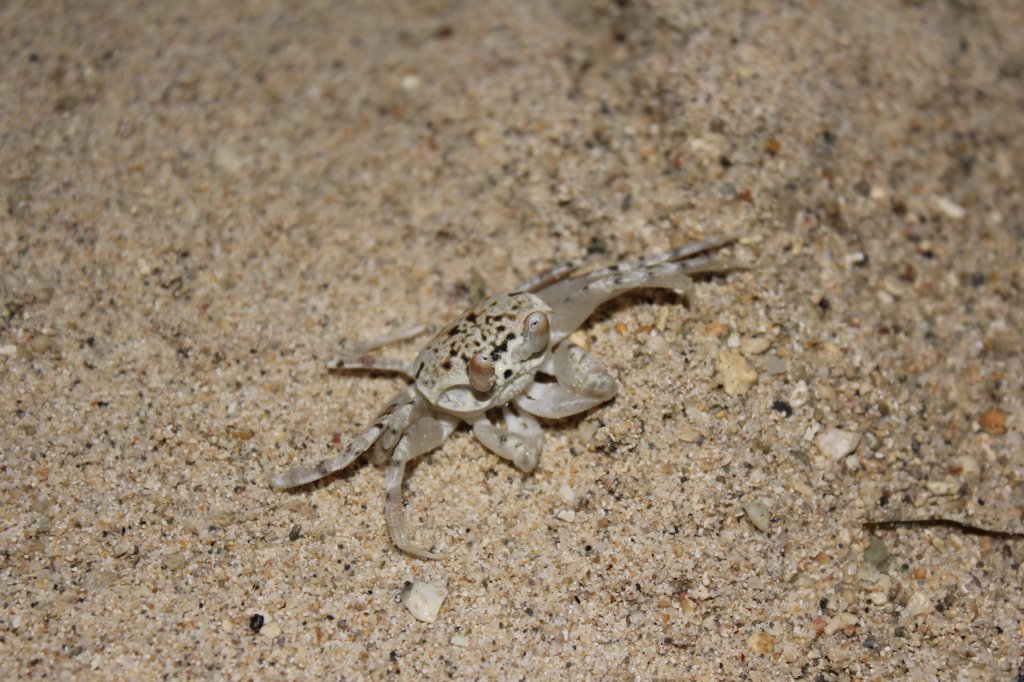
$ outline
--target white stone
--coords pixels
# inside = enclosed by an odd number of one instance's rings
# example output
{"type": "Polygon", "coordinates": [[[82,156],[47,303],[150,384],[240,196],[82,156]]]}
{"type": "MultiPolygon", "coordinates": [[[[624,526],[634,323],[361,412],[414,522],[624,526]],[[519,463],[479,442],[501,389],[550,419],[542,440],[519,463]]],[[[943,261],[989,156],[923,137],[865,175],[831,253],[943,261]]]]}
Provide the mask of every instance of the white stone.
{"type": "Polygon", "coordinates": [[[860,442],[861,437],[860,433],[838,429],[830,429],[816,435],[815,442],[821,453],[833,460],[837,461],[852,453],[860,442]]]}
{"type": "Polygon", "coordinates": [[[723,348],[718,353],[715,360],[716,370],[725,391],[728,395],[736,396],[745,394],[757,380],[758,376],[756,371],[739,352],[723,348]]]}
{"type": "Polygon", "coordinates": [[[934,480],[926,482],[926,487],[931,494],[937,496],[943,496],[952,494],[959,487],[954,483],[947,481],[934,480]]]}
{"type": "Polygon", "coordinates": [[[447,596],[447,590],[443,587],[430,583],[415,581],[407,581],[400,595],[401,602],[416,619],[423,622],[434,623],[442,605],[447,596]]]}
{"type": "Polygon", "coordinates": [[[830,636],[841,630],[854,626],[858,623],[858,618],[852,614],[844,612],[833,617],[825,627],[824,634],[830,636]]]}
{"type": "Polygon", "coordinates": [[[934,201],[935,205],[943,214],[952,219],[959,220],[966,216],[966,210],[946,197],[936,197],[934,201]]]}
{"type": "Polygon", "coordinates": [[[744,506],[744,511],[747,517],[754,526],[759,530],[767,533],[770,529],[770,513],[764,505],[754,501],[749,501],[744,506]]]}
{"type": "Polygon", "coordinates": [[[920,592],[916,592],[911,595],[903,612],[903,615],[909,618],[914,618],[931,612],[933,607],[931,600],[927,596],[920,592]]]}
{"type": "Polygon", "coordinates": [[[765,352],[770,348],[771,344],[770,340],[762,336],[743,339],[740,345],[741,352],[746,355],[759,355],[765,352]]]}

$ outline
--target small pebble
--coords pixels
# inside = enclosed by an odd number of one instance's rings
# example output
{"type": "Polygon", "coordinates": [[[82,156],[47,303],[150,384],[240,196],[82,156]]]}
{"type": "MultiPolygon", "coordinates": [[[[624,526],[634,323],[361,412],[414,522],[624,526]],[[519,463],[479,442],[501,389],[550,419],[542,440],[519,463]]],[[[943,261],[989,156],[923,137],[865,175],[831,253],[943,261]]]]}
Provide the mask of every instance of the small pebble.
{"type": "Polygon", "coordinates": [[[830,429],[816,435],[815,442],[821,453],[833,460],[837,461],[852,453],[860,442],[861,434],[840,429],[830,429]]]}
{"type": "Polygon", "coordinates": [[[17,354],[18,346],[11,344],[4,345],[0,345],[0,355],[8,356],[12,356],[17,354]]]}
{"type": "MultiPolygon", "coordinates": [[[[234,149],[227,145],[223,145],[214,150],[213,155],[213,165],[218,169],[232,175],[237,174],[244,169],[246,162],[234,149]]],[[[140,271],[144,263],[140,260],[140,271]]],[[[148,270],[141,274],[148,274],[148,270]]]]}
{"type": "Polygon", "coordinates": [[[406,91],[412,91],[418,89],[421,84],[421,79],[416,74],[406,74],[401,78],[400,85],[401,88],[406,91]]]}
{"type": "Polygon", "coordinates": [[[668,356],[671,350],[670,346],[665,337],[659,334],[653,334],[648,336],[647,336],[645,341],[646,349],[653,355],[661,357],[668,356]]]}
{"type": "Polygon", "coordinates": [[[980,466],[977,459],[967,455],[963,455],[955,459],[956,465],[955,472],[959,475],[962,480],[973,481],[980,478],[980,466]]]}
{"type": "Polygon", "coordinates": [[[272,622],[265,625],[260,632],[260,634],[272,639],[281,635],[282,631],[280,626],[276,622],[272,622]]]}
{"type": "Polygon", "coordinates": [[[791,406],[800,407],[806,404],[810,398],[810,391],[805,380],[799,380],[789,395],[789,402],[791,406]]]}
{"type": "Polygon", "coordinates": [[[947,481],[934,480],[926,482],[926,487],[931,494],[937,496],[944,496],[952,494],[957,490],[958,486],[954,483],[947,481]]]}
{"type": "Polygon", "coordinates": [[[564,522],[570,523],[574,521],[576,516],[576,512],[571,509],[564,509],[559,511],[556,515],[558,519],[564,522]]]}
{"type": "Polygon", "coordinates": [[[767,654],[773,651],[775,643],[774,637],[768,633],[764,632],[756,632],[749,637],[747,641],[747,645],[750,650],[756,653],[763,654],[767,654]]]}
{"type": "Polygon", "coordinates": [[[162,563],[165,568],[170,571],[176,571],[182,568],[187,562],[185,555],[179,552],[174,552],[165,555],[162,563]]]}
{"type": "Polygon", "coordinates": [[[590,350],[590,342],[589,335],[584,330],[580,329],[575,331],[568,337],[568,341],[588,351],[590,350]]]}
{"type": "Polygon", "coordinates": [[[741,352],[745,355],[759,355],[765,352],[770,348],[771,342],[766,337],[752,337],[743,339],[740,345],[741,352]]]}
{"type": "Polygon", "coordinates": [[[858,623],[858,618],[852,614],[844,612],[837,615],[830,620],[824,629],[824,635],[830,636],[841,630],[854,626],[858,623]]]}
{"type": "Polygon", "coordinates": [[[946,197],[936,197],[934,201],[936,208],[949,218],[957,220],[964,218],[966,215],[966,210],[946,197]]]}
{"type": "Polygon", "coordinates": [[[53,350],[55,345],[52,337],[44,334],[40,334],[33,337],[29,342],[29,346],[33,353],[42,354],[53,350]]]}
{"type": "Polygon", "coordinates": [[[861,266],[866,265],[869,261],[869,257],[862,250],[845,255],[843,259],[844,264],[848,266],[861,266]]]}
{"type": "Polygon", "coordinates": [[[581,423],[579,430],[579,440],[581,444],[586,445],[590,444],[593,440],[600,426],[600,424],[595,420],[589,419],[581,423]]]}
{"type": "Polygon", "coordinates": [[[1021,353],[1021,345],[1019,336],[1010,332],[1003,330],[996,330],[989,335],[985,340],[984,345],[987,351],[1000,358],[1007,358],[1021,353]]]}
{"type": "Polygon", "coordinates": [[[776,354],[772,353],[764,356],[760,361],[760,365],[764,372],[770,375],[781,375],[786,373],[786,362],[776,354]]]}
{"type": "Polygon", "coordinates": [[[421,622],[434,623],[442,605],[447,596],[447,590],[443,587],[428,583],[417,581],[407,581],[401,592],[400,597],[401,602],[414,617],[421,622]]]}
{"type": "Polygon", "coordinates": [[[770,515],[768,510],[758,502],[751,501],[744,504],[744,510],[745,514],[752,524],[759,530],[767,533],[770,529],[770,515]]]}
{"type": "Polygon", "coordinates": [[[868,546],[863,553],[863,560],[867,563],[877,568],[881,569],[889,559],[890,553],[885,541],[880,537],[873,535],[869,535],[869,542],[868,546]]]}
{"type": "Polygon", "coordinates": [[[454,635],[451,639],[451,645],[458,647],[467,648],[471,646],[471,642],[469,638],[462,635],[454,635]]]}
{"type": "Polygon", "coordinates": [[[906,296],[910,293],[910,288],[903,282],[895,276],[889,275],[883,279],[882,284],[885,291],[895,298],[902,298],[906,296]]]}
{"type": "Polygon", "coordinates": [[[694,443],[698,441],[700,437],[700,433],[693,425],[686,421],[680,420],[676,427],[676,435],[683,443],[694,443]]]}
{"type": "Polygon", "coordinates": [[[1006,433],[1006,424],[1007,414],[997,409],[991,409],[982,413],[979,417],[979,422],[983,430],[987,433],[994,435],[1001,435],[1006,433]]]}
{"type": "Polygon", "coordinates": [[[733,396],[743,395],[757,382],[758,376],[756,371],[739,352],[724,348],[718,352],[716,359],[716,371],[726,394],[733,396]]]}
{"type": "Polygon", "coordinates": [[[903,613],[907,618],[914,618],[931,612],[933,607],[932,602],[927,596],[919,592],[915,592],[910,597],[903,613]]]}

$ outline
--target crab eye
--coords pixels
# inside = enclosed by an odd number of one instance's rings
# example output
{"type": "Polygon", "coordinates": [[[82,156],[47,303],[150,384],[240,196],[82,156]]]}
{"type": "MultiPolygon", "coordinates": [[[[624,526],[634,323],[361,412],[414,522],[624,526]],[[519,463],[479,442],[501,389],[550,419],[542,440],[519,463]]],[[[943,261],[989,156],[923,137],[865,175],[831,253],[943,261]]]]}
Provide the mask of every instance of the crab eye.
{"type": "Polygon", "coordinates": [[[524,322],[523,343],[520,353],[523,358],[532,356],[547,348],[550,336],[550,324],[548,318],[543,312],[535,311],[527,316],[524,322]]]}
{"type": "Polygon", "coordinates": [[[477,353],[469,360],[468,369],[470,384],[475,390],[482,392],[488,391],[494,386],[495,380],[495,374],[494,363],[489,357],[482,353],[477,353]]]}

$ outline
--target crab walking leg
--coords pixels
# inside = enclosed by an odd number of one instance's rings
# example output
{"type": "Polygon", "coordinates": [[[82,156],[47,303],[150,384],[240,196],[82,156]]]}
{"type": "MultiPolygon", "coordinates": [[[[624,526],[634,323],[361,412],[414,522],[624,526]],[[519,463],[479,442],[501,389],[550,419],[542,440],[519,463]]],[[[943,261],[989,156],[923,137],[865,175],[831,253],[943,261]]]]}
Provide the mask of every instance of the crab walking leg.
{"type": "Polygon", "coordinates": [[[272,488],[280,490],[301,486],[320,479],[347,467],[382,438],[393,438],[393,434],[401,432],[409,422],[413,411],[422,402],[411,389],[405,389],[395,396],[378,416],[372,425],[358,436],[339,454],[325,458],[313,465],[300,465],[268,479],[272,488]]]}
{"type": "Polygon", "coordinates": [[[552,299],[557,299],[577,290],[593,281],[611,276],[621,272],[633,271],[648,268],[662,263],[684,260],[705,252],[725,246],[738,240],[739,236],[722,236],[685,244],[663,253],[621,261],[611,266],[592,271],[571,279],[562,281],[565,276],[581,265],[583,261],[572,261],[552,271],[561,273],[560,277],[537,277],[531,280],[532,288],[523,290],[536,291],[546,286],[552,299]],[[567,272],[562,272],[569,265],[574,266],[567,272]]]}
{"type": "Polygon", "coordinates": [[[636,259],[632,261],[625,261],[624,267],[640,268],[647,267],[661,263],[681,260],[734,243],[740,239],[740,235],[727,235],[684,244],[666,252],[636,259]]]}
{"type": "Polygon", "coordinates": [[[408,329],[385,337],[362,343],[350,351],[344,351],[338,356],[327,363],[327,369],[332,370],[362,369],[396,373],[401,374],[412,380],[415,376],[415,363],[374,355],[369,352],[384,346],[416,337],[433,330],[432,326],[420,324],[408,329]]]}
{"type": "Polygon", "coordinates": [[[484,416],[473,424],[473,432],[478,441],[497,455],[511,462],[519,469],[525,473],[532,471],[538,463],[543,444],[543,434],[539,423],[529,414],[519,414],[514,410],[506,406],[503,411],[506,429],[498,428],[484,416]]]}
{"type": "Polygon", "coordinates": [[[412,425],[398,443],[386,470],[385,517],[392,540],[399,549],[418,557],[428,559],[436,559],[441,556],[419,546],[413,541],[403,504],[402,485],[406,466],[409,461],[439,446],[453,431],[460,420],[454,416],[438,414],[437,416],[426,416],[421,418],[412,425]]]}
{"type": "Polygon", "coordinates": [[[583,265],[585,261],[581,258],[577,258],[558,264],[520,284],[514,291],[528,292],[532,292],[544,287],[549,286],[567,277],[583,265]]]}
{"type": "Polygon", "coordinates": [[[368,459],[376,466],[382,466],[386,464],[398,442],[404,433],[407,426],[420,417],[427,408],[425,401],[420,398],[414,390],[406,389],[395,398],[376,420],[384,429],[381,435],[368,454],[368,459]]]}
{"type": "Polygon", "coordinates": [[[613,270],[599,278],[584,282],[588,277],[576,278],[562,282],[535,293],[555,311],[550,315],[551,329],[551,343],[556,344],[574,331],[603,303],[624,293],[640,288],[666,288],[686,294],[692,290],[694,284],[688,275],[700,273],[717,272],[737,267],[732,263],[701,257],[677,262],[664,262],[634,270],[613,270]]]}
{"type": "Polygon", "coordinates": [[[411,339],[434,330],[433,325],[419,324],[412,327],[390,335],[362,343],[358,345],[353,349],[352,354],[360,355],[368,352],[394,343],[411,339]]]}
{"type": "Polygon", "coordinates": [[[381,434],[383,430],[380,425],[375,424],[355,438],[339,455],[323,459],[314,465],[301,465],[269,478],[269,483],[272,488],[279,490],[291,488],[307,484],[325,477],[348,466],[358,457],[371,447],[381,434]]]}
{"type": "Polygon", "coordinates": [[[370,370],[395,373],[402,375],[409,379],[413,379],[415,374],[415,364],[397,359],[367,354],[358,355],[352,354],[343,354],[327,362],[327,369],[332,370],[370,370]]]}
{"type": "Polygon", "coordinates": [[[563,343],[557,347],[553,356],[543,370],[554,374],[558,383],[532,383],[514,403],[527,412],[543,418],[556,419],[567,417],[587,410],[614,397],[618,390],[617,382],[597,359],[575,344],[563,343]]]}

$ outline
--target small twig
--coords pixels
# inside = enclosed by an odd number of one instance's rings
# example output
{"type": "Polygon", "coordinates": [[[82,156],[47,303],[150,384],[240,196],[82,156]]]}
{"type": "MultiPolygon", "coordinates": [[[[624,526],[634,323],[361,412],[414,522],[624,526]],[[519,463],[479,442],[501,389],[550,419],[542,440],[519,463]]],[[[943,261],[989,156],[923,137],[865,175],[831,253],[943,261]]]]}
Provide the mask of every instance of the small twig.
{"type": "Polygon", "coordinates": [[[882,521],[870,521],[863,523],[863,529],[870,531],[888,530],[900,528],[919,528],[942,527],[952,528],[960,531],[965,534],[982,536],[1006,540],[1024,539],[1024,533],[993,530],[987,529],[950,519],[940,518],[928,518],[924,519],[913,519],[882,521]]]}

